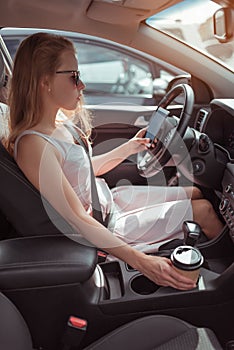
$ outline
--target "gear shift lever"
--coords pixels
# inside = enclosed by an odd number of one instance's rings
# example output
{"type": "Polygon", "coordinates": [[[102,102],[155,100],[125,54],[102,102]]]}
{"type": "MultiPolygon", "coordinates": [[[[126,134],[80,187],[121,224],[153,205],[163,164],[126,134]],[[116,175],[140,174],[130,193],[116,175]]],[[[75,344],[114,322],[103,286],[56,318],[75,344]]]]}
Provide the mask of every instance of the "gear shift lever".
{"type": "Polygon", "coordinates": [[[196,244],[200,236],[202,231],[200,225],[192,221],[184,221],[182,228],[182,229],[184,233],[184,245],[188,245],[194,247],[196,244]]]}

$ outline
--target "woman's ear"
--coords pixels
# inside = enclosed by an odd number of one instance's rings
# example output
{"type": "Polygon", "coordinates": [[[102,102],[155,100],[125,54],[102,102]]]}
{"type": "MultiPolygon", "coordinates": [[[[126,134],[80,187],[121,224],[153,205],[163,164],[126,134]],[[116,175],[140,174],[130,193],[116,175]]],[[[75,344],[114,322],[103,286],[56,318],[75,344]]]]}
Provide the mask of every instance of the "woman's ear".
{"type": "Polygon", "coordinates": [[[42,77],[40,85],[41,85],[41,88],[45,91],[51,92],[49,91],[51,91],[50,84],[50,80],[48,76],[43,76],[45,77],[42,77]]]}

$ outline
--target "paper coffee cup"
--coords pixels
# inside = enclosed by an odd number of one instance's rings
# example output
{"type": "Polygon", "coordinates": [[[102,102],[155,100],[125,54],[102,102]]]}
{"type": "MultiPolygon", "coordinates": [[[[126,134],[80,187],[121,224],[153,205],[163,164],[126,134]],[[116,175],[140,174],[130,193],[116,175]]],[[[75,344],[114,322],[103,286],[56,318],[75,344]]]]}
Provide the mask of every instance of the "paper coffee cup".
{"type": "Polygon", "coordinates": [[[171,260],[176,270],[181,274],[191,279],[195,282],[197,282],[199,277],[200,272],[200,268],[202,265],[204,261],[204,259],[202,255],[198,249],[194,247],[183,245],[185,246],[180,246],[175,249],[172,253],[171,256],[171,260]]]}

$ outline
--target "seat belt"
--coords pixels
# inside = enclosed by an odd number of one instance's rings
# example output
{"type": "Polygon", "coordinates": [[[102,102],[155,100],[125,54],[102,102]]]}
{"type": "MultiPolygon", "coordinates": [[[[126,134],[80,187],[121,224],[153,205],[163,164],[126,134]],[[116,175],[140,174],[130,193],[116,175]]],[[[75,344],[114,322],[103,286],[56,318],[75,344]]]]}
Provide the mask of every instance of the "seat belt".
{"type": "Polygon", "coordinates": [[[88,149],[87,147],[78,133],[73,126],[66,124],[63,125],[69,130],[73,137],[84,149],[88,157],[90,164],[91,187],[92,207],[93,218],[94,218],[102,224],[102,225],[107,226],[107,224],[108,220],[104,221],[103,219],[101,207],[98,194],[95,177],[91,160],[88,149]]]}

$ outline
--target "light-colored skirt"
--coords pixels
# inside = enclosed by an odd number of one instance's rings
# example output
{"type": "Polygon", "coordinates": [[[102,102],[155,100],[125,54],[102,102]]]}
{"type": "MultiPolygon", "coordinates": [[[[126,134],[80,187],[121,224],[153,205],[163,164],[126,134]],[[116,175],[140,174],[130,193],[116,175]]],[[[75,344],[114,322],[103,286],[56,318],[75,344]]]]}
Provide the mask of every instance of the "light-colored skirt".
{"type": "Polygon", "coordinates": [[[187,196],[183,187],[138,186],[120,186],[111,190],[113,198],[113,203],[108,227],[114,234],[127,243],[144,252],[152,252],[157,251],[159,246],[166,242],[176,238],[183,239],[182,225],[185,220],[192,220],[193,216],[191,201],[187,196]]]}

